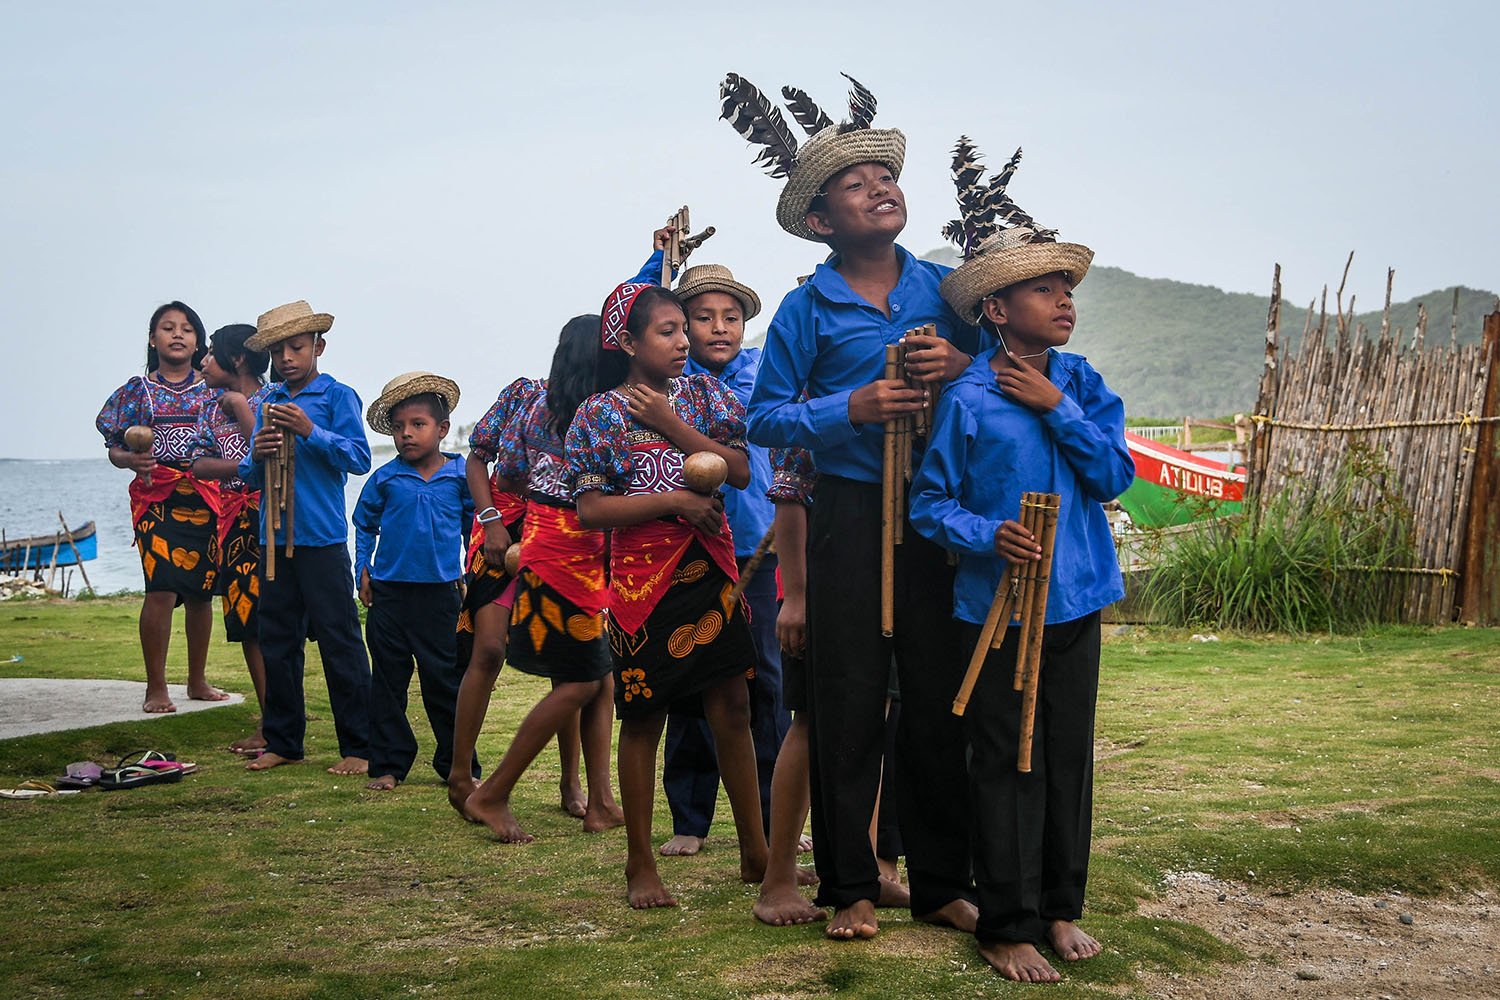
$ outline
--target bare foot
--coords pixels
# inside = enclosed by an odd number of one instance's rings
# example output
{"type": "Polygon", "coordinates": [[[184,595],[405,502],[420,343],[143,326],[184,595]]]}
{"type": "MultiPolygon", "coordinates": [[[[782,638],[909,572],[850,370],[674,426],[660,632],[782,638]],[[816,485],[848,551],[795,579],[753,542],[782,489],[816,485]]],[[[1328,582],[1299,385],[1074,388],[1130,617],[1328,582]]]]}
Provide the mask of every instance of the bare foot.
{"type": "Polygon", "coordinates": [[[585,818],[587,811],[587,799],[580,785],[574,784],[561,787],[560,806],[563,811],[576,818],[585,818]]]}
{"type": "Polygon", "coordinates": [[[829,938],[837,940],[869,939],[875,937],[878,931],[878,923],[876,918],[874,904],[868,900],[859,900],[848,907],[836,910],[833,919],[825,930],[825,935],[829,938]]]}
{"type": "Polygon", "coordinates": [[[906,908],[910,906],[910,890],[898,880],[881,877],[879,881],[879,896],[876,902],[876,906],[882,908],[906,908]]]}
{"type": "Polygon", "coordinates": [[[484,802],[477,791],[464,803],[463,812],[488,826],[497,839],[504,843],[524,844],[532,842],[535,838],[524,831],[515,819],[506,801],[494,802],[484,802]]]}
{"type": "Polygon", "coordinates": [[[811,836],[807,834],[803,834],[799,836],[797,851],[801,854],[809,853],[813,851],[813,841],[811,836]]]}
{"type": "Polygon", "coordinates": [[[706,838],[683,835],[675,835],[659,847],[659,853],[663,856],[692,856],[698,854],[706,843],[706,838]]]}
{"type": "Polygon", "coordinates": [[[276,753],[267,751],[248,763],[245,769],[253,771],[262,771],[284,765],[301,764],[305,762],[303,758],[286,758],[276,753]]]}
{"type": "Polygon", "coordinates": [[[814,869],[806,867],[799,866],[796,871],[797,884],[804,887],[818,885],[820,880],[814,869]]]}
{"type": "Polygon", "coordinates": [[[267,743],[259,729],[254,735],[237,740],[230,744],[228,749],[239,754],[246,754],[266,748],[267,743]]]}
{"type": "Polygon", "coordinates": [[[587,809],[583,818],[583,830],[587,833],[595,833],[618,827],[624,824],[624,818],[623,813],[617,805],[591,807],[587,809]]]}
{"type": "Polygon", "coordinates": [[[764,880],[769,859],[767,850],[763,845],[758,851],[747,855],[742,848],[741,855],[741,866],[740,877],[743,882],[751,884],[759,884],[764,880]]]}
{"type": "Polygon", "coordinates": [[[201,686],[189,684],[188,689],[189,699],[215,702],[227,700],[230,696],[225,692],[204,682],[201,686]]]}
{"type": "Polygon", "coordinates": [[[667,907],[676,907],[677,901],[667,890],[661,880],[654,863],[632,874],[627,864],[627,888],[629,905],[636,909],[645,909],[667,907]]]}
{"type": "Polygon", "coordinates": [[[375,778],[367,783],[365,787],[370,790],[390,791],[395,789],[399,782],[393,775],[383,775],[375,778]]]}
{"type": "Polygon", "coordinates": [[[954,899],[937,910],[927,914],[914,916],[918,921],[939,926],[948,926],[967,933],[972,933],[976,930],[978,913],[977,907],[966,899],[954,899]]]}
{"type": "Polygon", "coordinates": [[[757,920],[773,926],[788,926],[815,922],[828,919],[826,911],[812,905],[794,888],[785,885],[775,887],[763,885],[759,896],[751,910],[757,920]]]}
{"type": "Polygon", "coordinates": [[[477,790],[478,784],[471,775],[465,774],[455,778],[451,776],[446,786],[449,804],[462,818],[471,823],[478,823],[482,821],[467,811],[465,807],[466,800],[477,790]]]}
{"type": "Polygon", "coordinates": [[[1101,944],[1071,921],[1057,920],[1051,922],[1047,932],[1047,938],[1056,953],[1065,961],[1077,961],[1097,956],[1102,950],[1101,944]]]}
{"type": "Polygon", "coordinates": [[[148,691],[143,703],[143,712],[150,714],[159,714],[176,712],[176,707],[166,691],[154,692],[148,691]]]}
{"type": "Polygon", "coordinates": [[[1061,976],[1031,943],[996,942],[979,944],[979,952],[989,965],[1007,979],[1018,982],[1050,983],[1060,981],[1061,976]]]}
{"type": "Polygon", "coordinates": [[[363,775],[368,773],[368,761],[363,758],[350,756],[344,758],[337,764],[326,769],[328,773],[336,775],[347,776],[363,775]]]}

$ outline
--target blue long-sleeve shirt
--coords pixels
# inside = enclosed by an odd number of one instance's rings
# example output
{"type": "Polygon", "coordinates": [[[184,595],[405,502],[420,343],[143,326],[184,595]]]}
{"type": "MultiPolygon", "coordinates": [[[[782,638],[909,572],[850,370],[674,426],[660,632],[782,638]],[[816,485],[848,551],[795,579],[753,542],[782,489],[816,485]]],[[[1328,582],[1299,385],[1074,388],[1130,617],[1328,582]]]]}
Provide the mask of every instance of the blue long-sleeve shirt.
{"type": "Polygon", "coordinates": [[[995,533],[1003,520],[1020,520],[1020,497],[1025,492],[1049,492],[1061,495],[1046,619],[1048,623],[1071,621],[1123,598],[1123,583],[1103,503],[1117,497],[1131,484],[1135,467],[1124,440],[1124,408],[1121,400],[1081,355],[1049,351],[1048,378],[1063,394],[1054,410],[1039,414],[1002,393],[990,364],[995,350],[985,352],[943,392],[926,454],[912,483],[911,522],[921,534],[960,556],[955,583],[955,617],[983,624],[1008,561],[994,551],[995,533]]]}
{"type": "MultiPolygon", "coordinates": [[[[768,449],[750,443],[747,449],[750,468],[750,483],[742,490],[726,486],[724,490],[724,505],[734,538],[737,556],[743,558],[752,555],[773,521],[774,506],[766,497],[772,482],[772,473],[768,449]]],[[[714,372],[689,359],[684,374],[708,374],[718,379],[744,404],[748,404],[755,383],[761,355],[760,348],[743,348],[720,372],[714,372]]]]}
{"type": "Polygon", "coordinates": [[[412,583],[449,583],[463,577],[463,530],[475,510],[466,485],[464,458],[443,452],[448,461],[427,481],[399,455],[380,467],[364,484],[353,515],[356,543],[354,566],[356,579],[367,568],[373,580],[412,583]]]}
{"type": "Polygon", "coordinates": [[[868,483],[881,482],[882,424],[852,425],[849,420],[849,398],[853,391],[884,376],[884,346],[898,342],[907,331],[932,322],[940,336],[972,356],[987,344],[977,328],[964,324],[940,297],[938,285],[951,268],[918,259],[897,244],[902,273],[889,297],[890,317],[856,294],[836,269],[837,255],[818,267],[808,281],[785,296],[770,324],[755,386],[747,411],[750,442],[772,448],[800,447],[811,451],[819,472],[868,483]]]}
{"type": "MultiPolygon", "coordinates": [[[[347,545],[348,531],[344,501],[344,488],[349,474],[362,475],[371,468],[371,454],[362,423],[362,404],[356,391],[321,372],[292,398],[282,383],[273,386],[261,402],[273,404],[296,403],[307,415],[314,426],[309,436],[296,438],[294,544],[308,546],[347,545]]],[[[237,474],[253,489],[264,488],[264,463],[256,459],[252,450],[240,463],[237,474]]],[[[261,541],[267,543],[266,511],[263,503],[261,541]]],[[[254,432],[259,433],[263,423],[261,410],[257,407],[254,432]]],[[[284,539],[285,526],[276,538],[284,539]]]]}

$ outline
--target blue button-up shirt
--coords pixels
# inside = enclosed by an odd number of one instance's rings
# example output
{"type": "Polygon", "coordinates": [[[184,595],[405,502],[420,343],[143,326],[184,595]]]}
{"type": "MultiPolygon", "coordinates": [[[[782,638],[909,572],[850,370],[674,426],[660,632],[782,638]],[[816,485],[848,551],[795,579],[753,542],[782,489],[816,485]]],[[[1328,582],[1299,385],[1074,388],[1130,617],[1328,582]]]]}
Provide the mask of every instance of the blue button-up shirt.
{"type": "Polygon", "coordinates": [[[984,352],[942,395],[926,454],[912,485],[911,522],[921,534],[960,556],[955,583],[955,616],[968,622],[983,624],[1007,563],[994,549],[995,533],[1003,520],[1020,520],[1020,497],[1025,492],[1049,492],[1061,495],[1046,619],[1048,623],[1071,621],[1122,598],[1123,584],[1111,533],[1102,504],[1120,495],[1132,482],[1135,467],[1124,440],[1124,408],[1121,400],[1081,355],[1049,352],[1048,377],[1064,396],[1051,412],[1039,414],[1002,393],[990,366],[995,350],[984,352]]]}
{"type": "MultiPolygon", "coordinates": [[[[771,524],[775,507],[765,496],[773,481],[769,453],[766,448],[750,443],[747,448],[750,471],[750,484],[742,490],[726,486],[724,490],[724,505],[734,538],[737,557],[743,558],[752,555],[771,524]]],[[[761,348],[743,348],[720,372],[714,372],[689,359],[684,374],[708,374],[718,379],[744,404],[748,405],[760,366],[761,348]]]]}
{"type": "Polygon", "coordinates": [[[939,295],[939,282],[952,268],[916,258],[899,245],[895,248],[902,262],[901,277],[889,296],[889,317],[854,292],[836,269],[837,255],[818,267],[809,280],[785,296],[770,325],[756,383],[748,408],[748,439],[765,447],[799,447],[811,450],[818,472],[869,483],[881,482],[883,424],[853,425],[849,420],[849,398],[853,391],[884,376],[884,346],[898,342],[907,331],[932,322],[940,335],[971,355],[981,348],[981,332],[963,323],[939,295]]]}
{"type": "Polygon", "coordinates": [[[463,577],[463,529],[475,511],[466,484],[464,459],[455,454],[443,453],[448,460],[427,481],[399,455],[380,467],[363,486],[353,517],[356,542],[354,568],[356,579],[367,568],[373,580],[413,583],[448,583],[463,577]]]}
{"type": "MultiPolygon", "coordinates": [[[[347,545],[348,531],[343,491],[349,474],[362,475],[371,468],[371,454],[362,423],[362,404],[355,390],[320,372],[292,398],[283,384],[274,384],[261,402],[275,404],[296,403],[308,416],[314,426],[309,437],[296,439],[294,544],[308,546],[347,545]]],[[[254,489],[263,489],[265,464],[255,458],[253,451],[240,461],[238,476],[254,489]]],[[[254,433],[259,433],[263,423],[261,410],[256,408],[254,433]]],[[[266,543],[266,511],[263,504],[261,540],[266,543]]],[[[277,538],[284,538],[285,525],[277,538]]]]}

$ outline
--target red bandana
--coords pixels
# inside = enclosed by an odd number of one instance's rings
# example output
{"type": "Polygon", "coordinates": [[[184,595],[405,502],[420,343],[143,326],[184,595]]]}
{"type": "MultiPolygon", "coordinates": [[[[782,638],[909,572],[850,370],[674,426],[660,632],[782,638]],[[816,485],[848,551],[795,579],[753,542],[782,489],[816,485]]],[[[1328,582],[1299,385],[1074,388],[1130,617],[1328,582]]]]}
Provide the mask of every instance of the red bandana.
{"type": "Polygon", "coordinates": [[[602,311],[602,347],[607,350],[622,350],[622,338],[634,301],[641,292],[653,286],[645,283],[627,283],[618,286],[607,298],[602,311]]]}

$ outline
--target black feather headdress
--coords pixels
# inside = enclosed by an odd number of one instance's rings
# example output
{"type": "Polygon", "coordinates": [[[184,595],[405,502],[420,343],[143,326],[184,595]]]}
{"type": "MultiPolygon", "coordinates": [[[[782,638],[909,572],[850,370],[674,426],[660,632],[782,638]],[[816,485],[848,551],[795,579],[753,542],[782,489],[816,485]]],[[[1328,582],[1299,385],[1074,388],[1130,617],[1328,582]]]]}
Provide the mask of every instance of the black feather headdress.
{"type": "Polygon", "coordinates": [[[847,73],[841,73],[850,83],[851,87],[848,100],[849,106],[849,118],[839,125],[840,134],[857,130],[870,128],[877,108],[876,99],[869,89],[847,73]]]}
{"type": "Polygon", "coordinates": [[[814,102],[806,92],[798,88],[790,86],[783,86],[781,93],[792,116],[802,127],[809,137],[826,128],[831,127],[833,123],[824,110],[814,102]]]}
{"type": "Polygon", "coordinates": [[[763,147],[753,162],[765,169],[772,178],[788,177],[796,158],[798,143],[776,106],[753,84],[736,74],[730,72],[721,85],[722,116],[746,141],[763,147]]]}
{"type": "Polygon", "coordinates": [[[942,235],[957,246],[966,261],[999,235],[1003,229],[1016,230],[1014,242],[1038,243],[1055,241],[1057,231],[1038,228],[1034,219],[1020,208],[1009,196],[1007,187],[1020,162],[1022,151],[1018,148],[1005,167],[986,184],[982,180],[985,169],[979,151],[966,136],[961,136],[955,146],[952,167],[960,216],[943,227],[942,235]]]}

